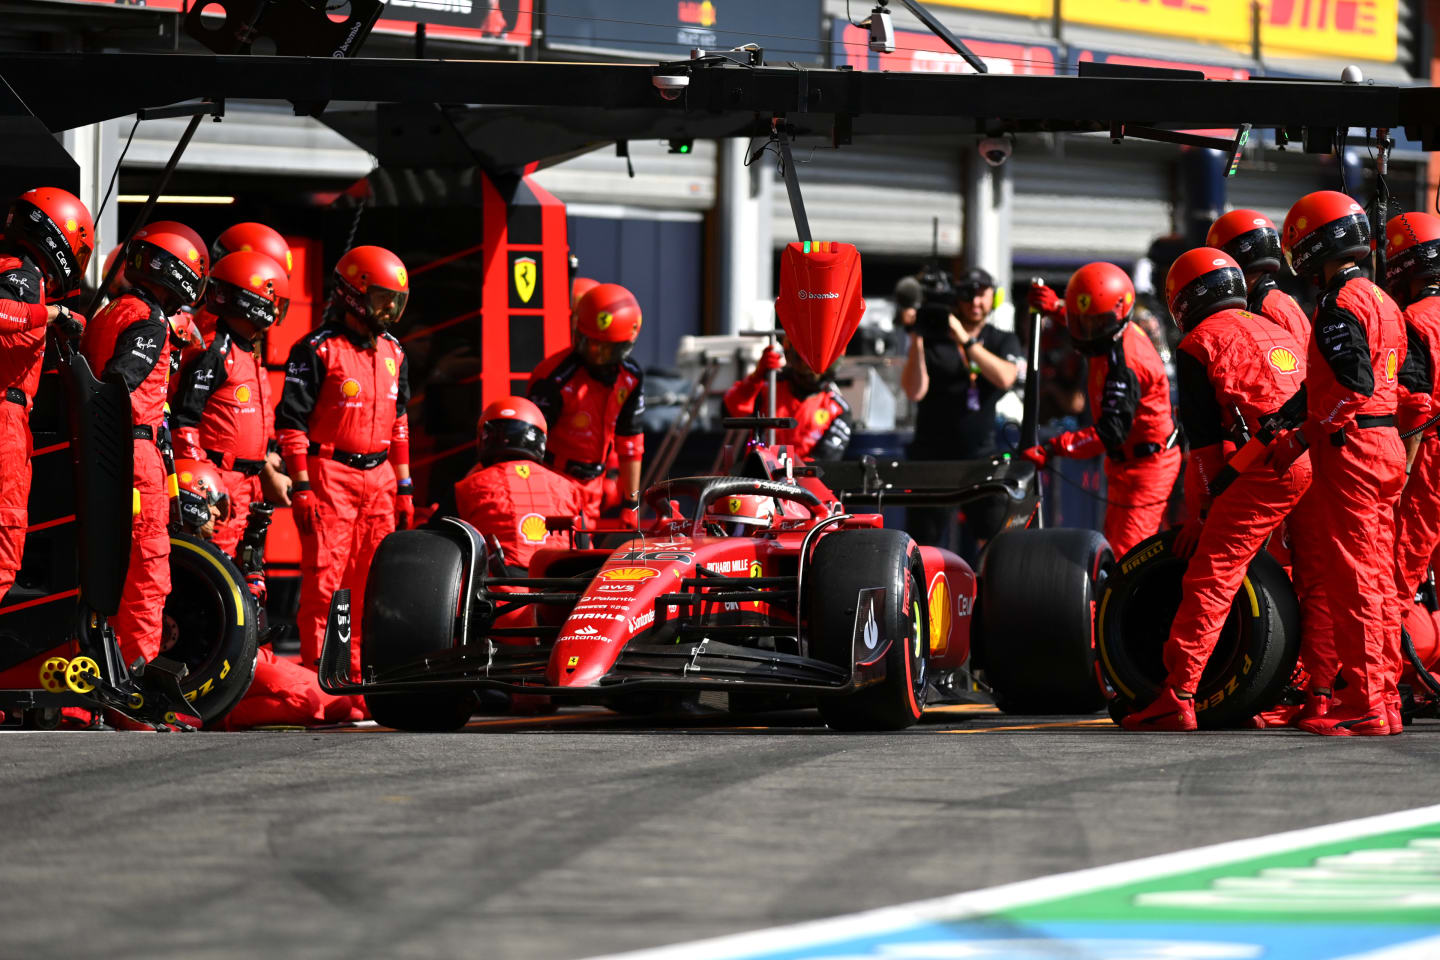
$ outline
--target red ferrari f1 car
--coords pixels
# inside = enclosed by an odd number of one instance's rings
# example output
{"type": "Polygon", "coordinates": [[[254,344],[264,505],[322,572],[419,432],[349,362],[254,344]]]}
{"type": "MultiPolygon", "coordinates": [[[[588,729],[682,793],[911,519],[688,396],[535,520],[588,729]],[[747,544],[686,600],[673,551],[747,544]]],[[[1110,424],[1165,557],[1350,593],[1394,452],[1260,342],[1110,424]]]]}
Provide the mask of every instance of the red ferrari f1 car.
{"type": "MultiPolygon", "coordinates": [[[[895,730],[915,724],[931,694],[955,692],[954,677],[967,660],[981,670],[1002,708],[1028,712],[1096,711],[1105,703],[1093,655],[1093,597],[1111,555],[1103,537],[1090,531],[1038,529],[1039,488],[1033,464],[1006,456],[956,463],[853,462],[806,465],[761,441],[762,432],[794,427],[794,420],[759,418],[726,423],[753,429],[753,441],[725,475],[669,480],[644,492],[656,520],[608,548],[585,547],[571,518],[552,518],[548,528],[573,531],[570,546],[537,551],[524,577],[511,577],[477,529],[446,517],[425,529],[395,533],[383,540],[368,577],[363,611],[351,611],[348,592],[334,596],[320,667],[321,687],[332,694],[363,694],[376,721],[412,731],[455,729],[471,715],[480,689],[539,694],[561,703],[596,703],[631,711],[679,695],[722,695],[732,711],[815,705],[827,725],[838,730],[895,730]],[[1008,506],[1005,530],[989,545],[979,575],[954,553],[917,545],[905,532],[882,527],[884,506],[960,504],[984,496],[1000,496],[1008,506]],[[351,623],[361,615],[359,678],[352,676],[351,623]]],[[[792,243],[783,256],[777,314],[797,352],[813,370],[828,370],[857,327],[861,313],[859,256],[850,244],[792,243]]],[[[1027,383],[1025,431],[1033,435],[1039,390],[1027,383]]],[[[1038,353],[1038,324],[1031,324],[1030,354],[1038,353]]]]}
{"type": "Polygon", "coordinates": [[[336,593],[321,663],[321,686],[331,693],[363,694],[378,723],[409,730],[454,730],[469,718],[479,689],[548,695],[559,703],[599,703],[626,711],[656,702],[656,695],[725,692],[732,710],[816,706],[827,725],[837,730],[894,730],[914,725],[931,695],[944,694],[967,657],[983,668],[1002,708],[1025,711],[1092,711],[1102,707],[1090,630],[1096,579],[1110,558],[1104,538],[1090,531],[1024,529],[1035,514],[1034,467],[1008,458],[961,464],[837,464],[816,470],[755,444],[735,475],[670,480],[645,492],[659,520],[611,549],[551,548],[537,552],[526,577],[494,576],[485,539],[464,521],[444,517],[425,529],[395,533],[380,546],[367,584],[362,624],[361,679],[351,680],[349,596],[336,593]],[[1011,500],[1011,529],[992,543],[978,577],[962,559],[944,550],[918,546],[905,532],[883,528],[879,514],[858,512],[846,504],[946,502],[997,491],[1011,500]],[[773,518],[762,528],[737,534],[721,521],[751,497],[774,502],[773,518]]]}

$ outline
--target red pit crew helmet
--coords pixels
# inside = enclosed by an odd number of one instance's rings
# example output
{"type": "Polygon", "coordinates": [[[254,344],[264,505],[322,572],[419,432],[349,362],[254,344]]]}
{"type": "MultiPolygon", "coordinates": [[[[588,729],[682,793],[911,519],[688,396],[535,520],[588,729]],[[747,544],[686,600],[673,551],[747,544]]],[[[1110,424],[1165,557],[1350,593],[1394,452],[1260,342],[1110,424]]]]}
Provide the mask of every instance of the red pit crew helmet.
{"type": "Polygon", "coordinates": [[[181,522],[189,532],[198,534],[216,519],[223,520],[228,519],[229,504],[227,491],[216,469],[209,462],[183,458],[175,460],[175,467],[181,522]]]}
{"type": "Polygon", "coordinates": [[[1359,260],[1369,253],[1371,246],[1369,222],[1362,206],[1346,194],[1335,191],[1316,191],[1303,196],[1292,206],[1285,219],[1281,233],[1281,248],[1287,262],[1296,276],[1312,276],[1320,274],[1325,263],[1340,260],[1359,260]]]}
{"type": "Polygon", "coordinates": [[[1065,292],[1067,329],[1078,350],[1089,355],[1104,353],[1127,322],[1133,309],[1135,298],[1134,288],[1130,278],[1120,267],[1107,262],[1095,262],[1083,266],[1072,275],[1065,292]]]}
{"type": "Polygon", "coordinates": [[[256,222],[242,222],[229,227],[217,237],[211,249],[212,260],[217,261],[229,254],[240,252],[255,252],[267,256],[278,264],[288,278],[293,269],[293,254],[288,243],[279,232],[264,224],[256,222]]]}
{"type": "Polygon", "coordinates": [[[34,256],[44,275],[47,294],[51,299],[62,299],[80,289],[82,278],[94,249],[95,228],[91,214],[80,200],[65,190],[51,187],[42,187],[28,191],[13,201],[6,217],[4,231],[5,239],[34,256]]]}
{"type": "Polygon", "coordinates": [[[604,368],[619,364],[632,350],[642,325],[642,313],[637,300],[628,289],[618,284],[602,283],[594,286],[583,295],[575,306],[576,350],[588,368],[604,368]]]}
{"type": "Polygon", "coordinates": [[[521,459],[539,462],[543,460],[546,445],[547,427],[544,416],[534,403],[524,397],[508,396],[491,403],[482,413],[477,429],[481,461],[488,465],[499,462],[521,459]]]}
{"type": "Polygon", "coordinates": [[[280,264],[264,254],[256,252],[238,252],[223,256],[213,267],[208,293],[208,305],[216,316],[247,321],[259,332],[283,320],[289,305],[288,279],[280,264]]]}
{"type": "Polygon", "coordinates": [[[125,273],[126,280],[133,286],[142,287],[162,297],[166,294],[178,299],[180,306],[192,306],[200,300],[207,281],[207,259],[202,247],[197,247],[191,238],[175,232],[159,231],[151,225],[137,233],[128,246],[125,273]]]}
{"type": "Polygon", "coordinates": [[[398,256],[383,247],[365,245],[352,248],[341,257],[334,271],[336,294],[346,312],[362,320],[373,333],[379,334],[399,320],[405,309],[409,293],[408,272],[398,256]]]}
{"type": "Polygon", "coordinates": [[[1181,255],[1170,268],[1166,280],[1166,298],[1170,312],[1182,329],[1187,331],[1206,317],[1224,308],[1244,308],[1247,303],[1247,290],[1243,273],[1236,261],[1222,250],[1210,247],[1198,247],[1181,255]]]}
{"type": "Polygon", "coordinates": [[[1270,219],[1258,211],[1246,209],[1237,209],[1224,214],[1213,223],[1207,234],[1205,245],[1225,252],[1246,272],[1274,273],[1280,271],[1282,255],[1278,230],[1270,219]]]}
{"type": "Polygon", "coordinates": [[[1385,277],[1386,288],[1403,304],[1411,301],[1411,292],[1415,281],[1435,282],[1440,279],[1440,217],[1420,212],[1410,212],[1392,218],[1387,225],[1387,257],[1385,277]]]}

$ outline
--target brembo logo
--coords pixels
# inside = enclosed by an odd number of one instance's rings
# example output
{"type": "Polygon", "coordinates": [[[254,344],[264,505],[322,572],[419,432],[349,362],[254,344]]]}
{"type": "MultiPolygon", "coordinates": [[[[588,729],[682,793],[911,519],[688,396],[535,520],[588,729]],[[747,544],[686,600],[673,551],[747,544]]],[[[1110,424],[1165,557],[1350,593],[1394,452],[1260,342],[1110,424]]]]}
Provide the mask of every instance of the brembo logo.
{"type": "Polygon", "coordinates": [[[801,288],[797,293],[797,297],[801,300],[812,299],[840,299],[840,293],[832,291],[828,292],[809,292],[801,288]]]}

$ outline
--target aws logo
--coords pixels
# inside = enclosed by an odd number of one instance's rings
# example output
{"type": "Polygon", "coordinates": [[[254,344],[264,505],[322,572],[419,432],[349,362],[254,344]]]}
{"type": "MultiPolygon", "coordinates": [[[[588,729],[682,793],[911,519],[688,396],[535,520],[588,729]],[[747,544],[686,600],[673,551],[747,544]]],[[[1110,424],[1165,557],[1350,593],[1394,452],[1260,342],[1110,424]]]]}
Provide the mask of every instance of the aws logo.
{"type": "Polygon", "coordinates": [[[545,518],[539,514],[531,513],[522,517],[518,525],[518,530],[522,539],[529,543],[543,543],[548,535],[545,518]]]}
{"type": "Polygon", "coordinates": [[[691,0],[680,0],[677,4],[677,18],[681,23],[694,24],[705,27],[710,27],[715,25],[717,21],[717,13],[715,4],[709,0],[698,2],[691,0]]]}
{"type": "Polygon", "coordinates": [[[1294,353],[1285,347],[1275,347],[1268,352],[1268,359],[1271,365],[1279,372],[1287,375],[1294,374],[1298,369],[1298,359],[1294,353]]]}

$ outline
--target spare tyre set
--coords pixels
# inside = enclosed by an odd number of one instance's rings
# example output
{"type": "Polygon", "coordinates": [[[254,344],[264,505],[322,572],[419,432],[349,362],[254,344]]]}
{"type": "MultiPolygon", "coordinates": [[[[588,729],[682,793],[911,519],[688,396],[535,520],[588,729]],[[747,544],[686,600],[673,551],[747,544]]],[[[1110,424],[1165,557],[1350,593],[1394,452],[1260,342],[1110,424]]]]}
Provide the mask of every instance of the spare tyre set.
{"type": "Polygon", "coordinates": [[[171,590],[164,607],[165,657],[184,663],[189,671],[181,683],[182,690],[207,727],[221,720],[247,692],[254,676],[258,643],[258,608],[244,580],[230,558],[212,544],[186,535],[172,535],[170,556],[171,590]]]}
{"type": "MultiPolygon", "coordinates": [[[[1251,561],[1195,695],[1196,720],[1202,729],[1243,726],[1251,717],[1278,704],[1299,659],[1300,609],[1290,580],[1278,562],[1263,550],[1251,561]]],[[[1181,599],[1181,585],[1187,561],[1172,553],[1176,531],[1172,530],[1148,538],[1115,563],[1100,591],[1095,630],[1104,677],[1115,694],[1110,713],[1115,717],[1146,707],[1160,692],[1166,676],[1162,653],[1181,599]]]]}

